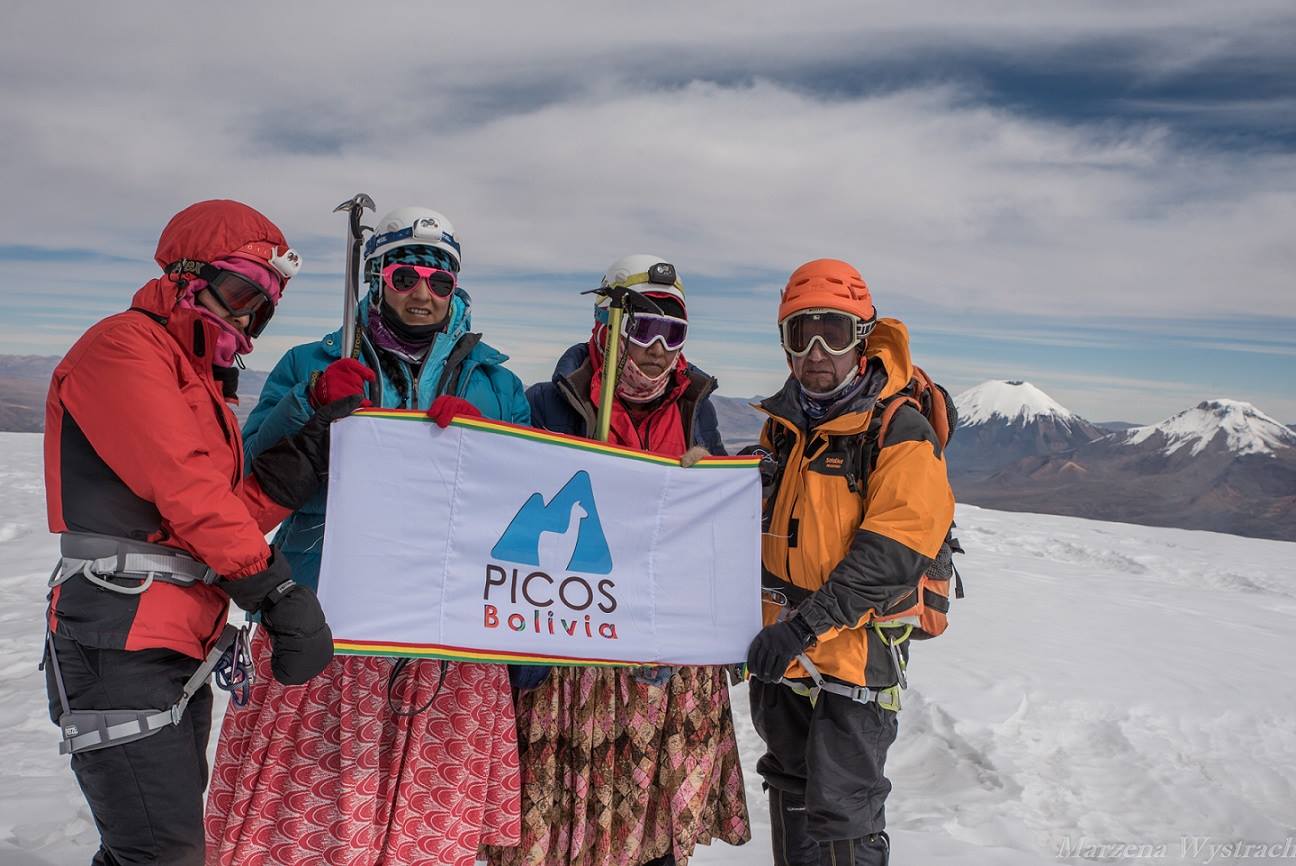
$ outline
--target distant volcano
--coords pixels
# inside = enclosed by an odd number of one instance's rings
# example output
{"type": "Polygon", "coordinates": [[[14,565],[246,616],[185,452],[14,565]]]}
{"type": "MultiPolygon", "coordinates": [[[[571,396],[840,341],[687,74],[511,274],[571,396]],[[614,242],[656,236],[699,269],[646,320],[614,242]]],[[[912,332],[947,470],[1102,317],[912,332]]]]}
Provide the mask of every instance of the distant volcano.
{"type": "Polygon", "coordinates": [[[1217,399],[1202,402],[1155,425],[1133,428],[1126,432],[1123,444],[1173,454],[1185,449],[1194,457],[1210,450],[1221,450],[1234,455],[1263,454],[1273,455],[1282,449],[1296,447],[1296,432],[1262,412],[1249,403],[1223,399],[1217,399]]]}
{"type": "Polygon", "coordinates": [[[1028,383],[987,382],[955,398],[963,418],[948,451],[951,480],[959,500],[994,508],[1073,515],[1097,519],[1218,531],[1296,541],[1296,434],[1248,403],[1222,399],[1205,401],[1158,424],[1106,433],[1063,407],[1028,383]]]}
{"type": "Polygon", "coordinates": [[[959,424],[948,450],[947,459],[952,477],[982,479],[1025,458],[1046,456],[1070,452],[1104,436],[1106,432],[1066,408],[1030,383],[1022,381],[987,381],[954,397],[959,413],[959,424]]]}

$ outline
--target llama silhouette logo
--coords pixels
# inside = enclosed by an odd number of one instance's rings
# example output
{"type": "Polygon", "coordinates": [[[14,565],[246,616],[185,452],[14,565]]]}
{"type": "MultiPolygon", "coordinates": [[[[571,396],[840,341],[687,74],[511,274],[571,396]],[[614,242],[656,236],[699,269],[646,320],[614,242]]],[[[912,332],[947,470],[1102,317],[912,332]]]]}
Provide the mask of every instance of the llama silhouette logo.
{"type": "Polygon", "coordinates": [[[540,492],[533,493],[521,507],[493,548],[491,554],[494,558],[540,567],[543,560],[555,564],[565,562],[567,571],[588,574],[610,574],[613,566],[611,554],[601,524],[588,472],[581,470],[575,473],[547,503],[540,492]]]}

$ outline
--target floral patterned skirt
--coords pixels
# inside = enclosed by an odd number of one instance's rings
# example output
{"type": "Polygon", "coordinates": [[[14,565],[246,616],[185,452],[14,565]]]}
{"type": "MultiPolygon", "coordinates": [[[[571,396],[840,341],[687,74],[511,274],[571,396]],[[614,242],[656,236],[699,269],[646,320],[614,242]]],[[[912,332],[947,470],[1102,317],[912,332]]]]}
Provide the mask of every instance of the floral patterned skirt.
{"type": "Polygon", "coordinates": [[[441,663],[434,660],[410,661],[397,680],[393,702],[417,709],[437,694],[430,707],[411,717],[390,710],[387,691],[393,659],[355,656],[335,658],[321,675],[300,686],[284,686],[271,679],[268,643],[259,629],[252,646],[258,675],[247,707],[230,707],[224,719],[209,790],[206,817],[208,866],[331,864],[335,866],[473,866],[480,845],[515,845],[519,835],[519,780],[514,713],[506,666],[449,662],[441,690],[441,663]]]}
{"type": "Polygon", "coordinates": [[[685,865],[696,846],[717,839],[738,846],[751,838],[726,676],[722,667],[682,667],[661,687],[640,683],[624,668],[556,667],[545,685],[521,696],[518,706],[519,750],[522,769],[522,839],[519,847],[489,849],[488,862],[497,866],[635,866],[669,853],[685,865]]]}

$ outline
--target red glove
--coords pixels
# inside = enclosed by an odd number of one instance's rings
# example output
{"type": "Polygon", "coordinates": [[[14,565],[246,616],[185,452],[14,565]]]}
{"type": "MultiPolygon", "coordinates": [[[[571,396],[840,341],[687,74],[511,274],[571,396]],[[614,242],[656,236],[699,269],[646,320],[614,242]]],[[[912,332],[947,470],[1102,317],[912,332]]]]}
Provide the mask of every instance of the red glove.
{"type": "Polygon", "coordinates": [[[434,399],[427,411],[427,415],[441,428],[446,428],[455,416],[483,417],[481,412],[471,403],[463,398],[447,395],[443,395],[434,399]]]}
{"type": "MultiPolygon", "coordinates": [[[[353,395],[364,396],[364,384],[376,382],[376,373],[354,358],[344,358],[333,362],[325,369],[309,392],[309,398],[313,407],[317,408],[353,395]]],[[[372,406],[371,402],[366,399],[359,404],[362,408],[372,406]]]]}

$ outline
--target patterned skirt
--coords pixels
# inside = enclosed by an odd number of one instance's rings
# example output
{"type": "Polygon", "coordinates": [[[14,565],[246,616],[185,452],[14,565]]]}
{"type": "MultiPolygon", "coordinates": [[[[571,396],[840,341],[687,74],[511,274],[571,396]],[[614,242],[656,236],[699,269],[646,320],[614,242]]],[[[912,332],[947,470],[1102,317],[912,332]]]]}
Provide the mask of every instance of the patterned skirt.
{"type": "Polygon", "coordinates": [[[284,686],[271,679],[267,641],[259,630],[252,645],[258,674],[249,703],[241,709],[231,705],[224,719],[209,790],[206,817],[208,865],[338,866],[473,866],[479,846],[516,844],[519,834],[519,783],[514,712],[505,666],[449,662],[440,692],[441,664],[434,660],[411,661],[395,684],[393,701],[400,709],[421,707],[436,694],[430,708],[410,717],[392,713],[387,694],[392,658],[336,657],[321,675],[301,686],[284,686]]]}
{"type": "Polygon", "coordinates": [[[492,848],[487,852],[490,864],[503,866],[635,866],[669,853],[685,865],[697,845],[717,839],[738,846],[751,838],[726,676],[722,668],[682,667],[661,688],[640,683],[624,668],[555,668],[545,685],[520,697],[518,708],[520,762],[522,766],[522,842],[517,848],[492,848]]]}

